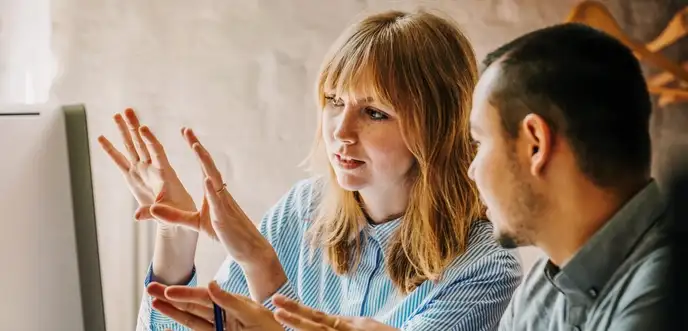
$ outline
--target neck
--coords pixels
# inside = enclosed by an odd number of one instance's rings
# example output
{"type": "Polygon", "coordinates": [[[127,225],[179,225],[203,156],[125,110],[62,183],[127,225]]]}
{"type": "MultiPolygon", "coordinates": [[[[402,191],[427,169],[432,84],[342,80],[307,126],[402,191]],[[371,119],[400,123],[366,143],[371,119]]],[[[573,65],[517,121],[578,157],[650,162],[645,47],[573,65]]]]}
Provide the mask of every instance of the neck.
{"type": "Polygon", "coordinates": [[[364,207],[365,212],[372,223],[377,224],[381,224],[393,220],[402,216],[405,212],[408,204],[409,196],[409,188],[405,185],[398,185],[383,188],[373,187],[366,188],[358,191],[364,207]]]}
{"type": "Polygon", "coordinates": [[[557,221],[548,223],[546,228],[539,232],[535,245],[540,247],[549,257],[553,264],[562,267],[583,247],[588,240],[620,210],[626,202],[632,198],[647,182],[636,185],[622,192],[617,191],[603,190],[584,179],[572,180],[567,185],[558,187],[567,187],[559,192],[566,192],[560,195],[551,202],[555,205],[547,214],[545,219],[557,221]]]}

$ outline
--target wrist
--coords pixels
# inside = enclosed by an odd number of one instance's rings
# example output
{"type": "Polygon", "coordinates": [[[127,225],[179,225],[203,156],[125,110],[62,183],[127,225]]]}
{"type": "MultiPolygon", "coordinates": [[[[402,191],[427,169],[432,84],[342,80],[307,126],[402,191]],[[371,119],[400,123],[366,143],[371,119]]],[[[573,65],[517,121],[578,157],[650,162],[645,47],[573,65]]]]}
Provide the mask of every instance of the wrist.
{"type": "Polygon", "coordinates": [[[253,263],[248,263],[240,264],[251,290],[251,295],[255,301],[262,302],[270,297],[282,286],[287,282],[287,278],[283,268],[273,249],[271,252],[264,252],[260,259],[255,259],[253,263]],[[258,286],[251,286],[254,284],[258,286]]]}

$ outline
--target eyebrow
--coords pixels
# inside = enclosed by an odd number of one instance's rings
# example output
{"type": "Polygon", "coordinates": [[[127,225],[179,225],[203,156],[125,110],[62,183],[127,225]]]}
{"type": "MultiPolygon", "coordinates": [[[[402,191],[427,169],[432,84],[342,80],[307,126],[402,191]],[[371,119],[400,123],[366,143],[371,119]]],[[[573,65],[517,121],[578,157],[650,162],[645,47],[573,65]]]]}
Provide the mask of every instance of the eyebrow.
{"type": "MultiPolygon", "coordinates": [[[[365,97],[367,98],[362,98],[355,101],[357,103],[372,103],[376,101],[374,97],[365,97]]],[[[325,97],[340,98],[342,97],[337,96],[336,93],[330,92],[324,92],[325,97]]]]}

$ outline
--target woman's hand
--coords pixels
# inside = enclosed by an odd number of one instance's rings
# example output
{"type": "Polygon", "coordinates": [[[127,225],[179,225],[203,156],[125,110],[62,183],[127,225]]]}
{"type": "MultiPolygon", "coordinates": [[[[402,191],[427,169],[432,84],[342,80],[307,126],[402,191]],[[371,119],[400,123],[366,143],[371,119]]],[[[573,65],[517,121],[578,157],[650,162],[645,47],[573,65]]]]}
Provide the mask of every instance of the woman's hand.
{"type": "Polygon", "coordinates": [[[264,307],[248,298],[223,291],[215,282],[211,282],[207,289],[199,287],[173,286],[167,287],[163,285],[152,283],[148,288],[149,294],[154,297],[153,306],[157,310],[173,319],[179,323],[196,331],[215,331],[214,319],[213,302],[225,310],[225,331],[284,331],[283,327],[275,321],[272,313],[264,307]]]}
{"type": "Polygon", "coordinates": [[[369,318],[335,316],[326,314],[303,305],[286,297],[277,294],[273,299],[273,303],[278,307],[274,314],[276,320],[281,323],[296,330],[303,331],[396,331],[399,330],[369,318]]]}
{"type": "MultiPolygon", "coordinates": [[[[135,220],[147,220],[154,219],[150,212],[150,207],[155,203],[162,203],[187,210],[192,210],[196,208],[192,198],[184,187],[168,160],[163,147],[148,127],[141,125],[133,109],[126,109],[123,116],[119,113],[114,116],[114,120],[119,130],[123,140],[127,156],[123,155],[105,136],[100,136],[98,140],[103,150],[107,153],[123,174],[132,193],[139,204],[139,208],[135,212],[135,220]]],[[[189,135],[184,135],[189,143],[193,145],[195,137],[189,135]]]]}
{"type": "MultiPolygon", "coordinates": [[[[135,220],[148,220],[155,219],[151,213],[151,206],[156,203],[162,203],[186,210],[195,210],[196,206],[192,198],[182,184],[167,158],[164,148],[148,127],[140,125],[139,120],[132,109],[127,109],[123,115],[117,113],[113,118],[122,136],[126,152],[126,156],[116,149],[107,138],[100,136],[98,140],[103,150],[107,153],[123,174],[131,191],[139,204],[134,216],[135,220]]],[[[158,220],[158,225],[156,233],[156,242],[152,265],[153,274],[156,280],[168,284],[177,284],[186,282],[189,278],[192,270],[198,236],[196,232],[187,230],[168,222],[158,220]]],[[[182,130],[182,134],[190,145],[196,142],[196,138],[186,130],[182,130]]]]}
{"type": "MultiPolygon", "coordinates": [[[[205,194],[200,212],[185,210],[168,205],[162,202],[156,203],[151,207],[151,211],[154,216],[167,222],[187,227],[196,231],[202,231],[221,242],[228,253],[244,272],[252,297],[259,302],[265,300],[287,281],[285,274],[274,250],[268,241],[261,234],[256,227],[227,190],[221,175],[208,151],[197,140],[192,145],[192,149],[196,153],[205,177],[204,184],[205,194]]],[[[194,134],[188,129],[191,135],[194,134]]]]}

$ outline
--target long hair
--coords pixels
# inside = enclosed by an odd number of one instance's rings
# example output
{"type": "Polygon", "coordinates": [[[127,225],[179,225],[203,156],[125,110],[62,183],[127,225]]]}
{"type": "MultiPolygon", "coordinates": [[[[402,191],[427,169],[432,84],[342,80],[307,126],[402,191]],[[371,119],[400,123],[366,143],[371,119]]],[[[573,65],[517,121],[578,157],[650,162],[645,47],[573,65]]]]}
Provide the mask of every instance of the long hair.
{"type": "MultiPolygon", "coordinates": [[[[347,29],[334,44],[323,62],[316,86],[318,104],[322,110],[326,106],[325,89],[351,95],[362,91],[391,106],[399,116],[402,133],[416,161],[411,176],[411,195],[403,218],[386,251],[386,269],[394,285],[404,293],[410,292],[426,280],[438,280],[446,266],[465,251],[471,223],[481,216],[482,210],[476,187],[468,177],[467,172],[475,152],[469,138],[468,119],[473,90],[477,80],[477,66],[473,49],[465,36],[450,20],[424,11],[414,12],[390,11],[367,17],[347,29]]],[[[322,141],[322,126],[319,120],[314,146],[307,160],[311,170],[318,170],[326,179],[310,231],[314,243],[321,247],[333,269],[340,275],[351,271],[360,260],[362,228],[367,220],[355,192],[343,190],[338,184],[331,165],[327,162],[322,141]]]]}

